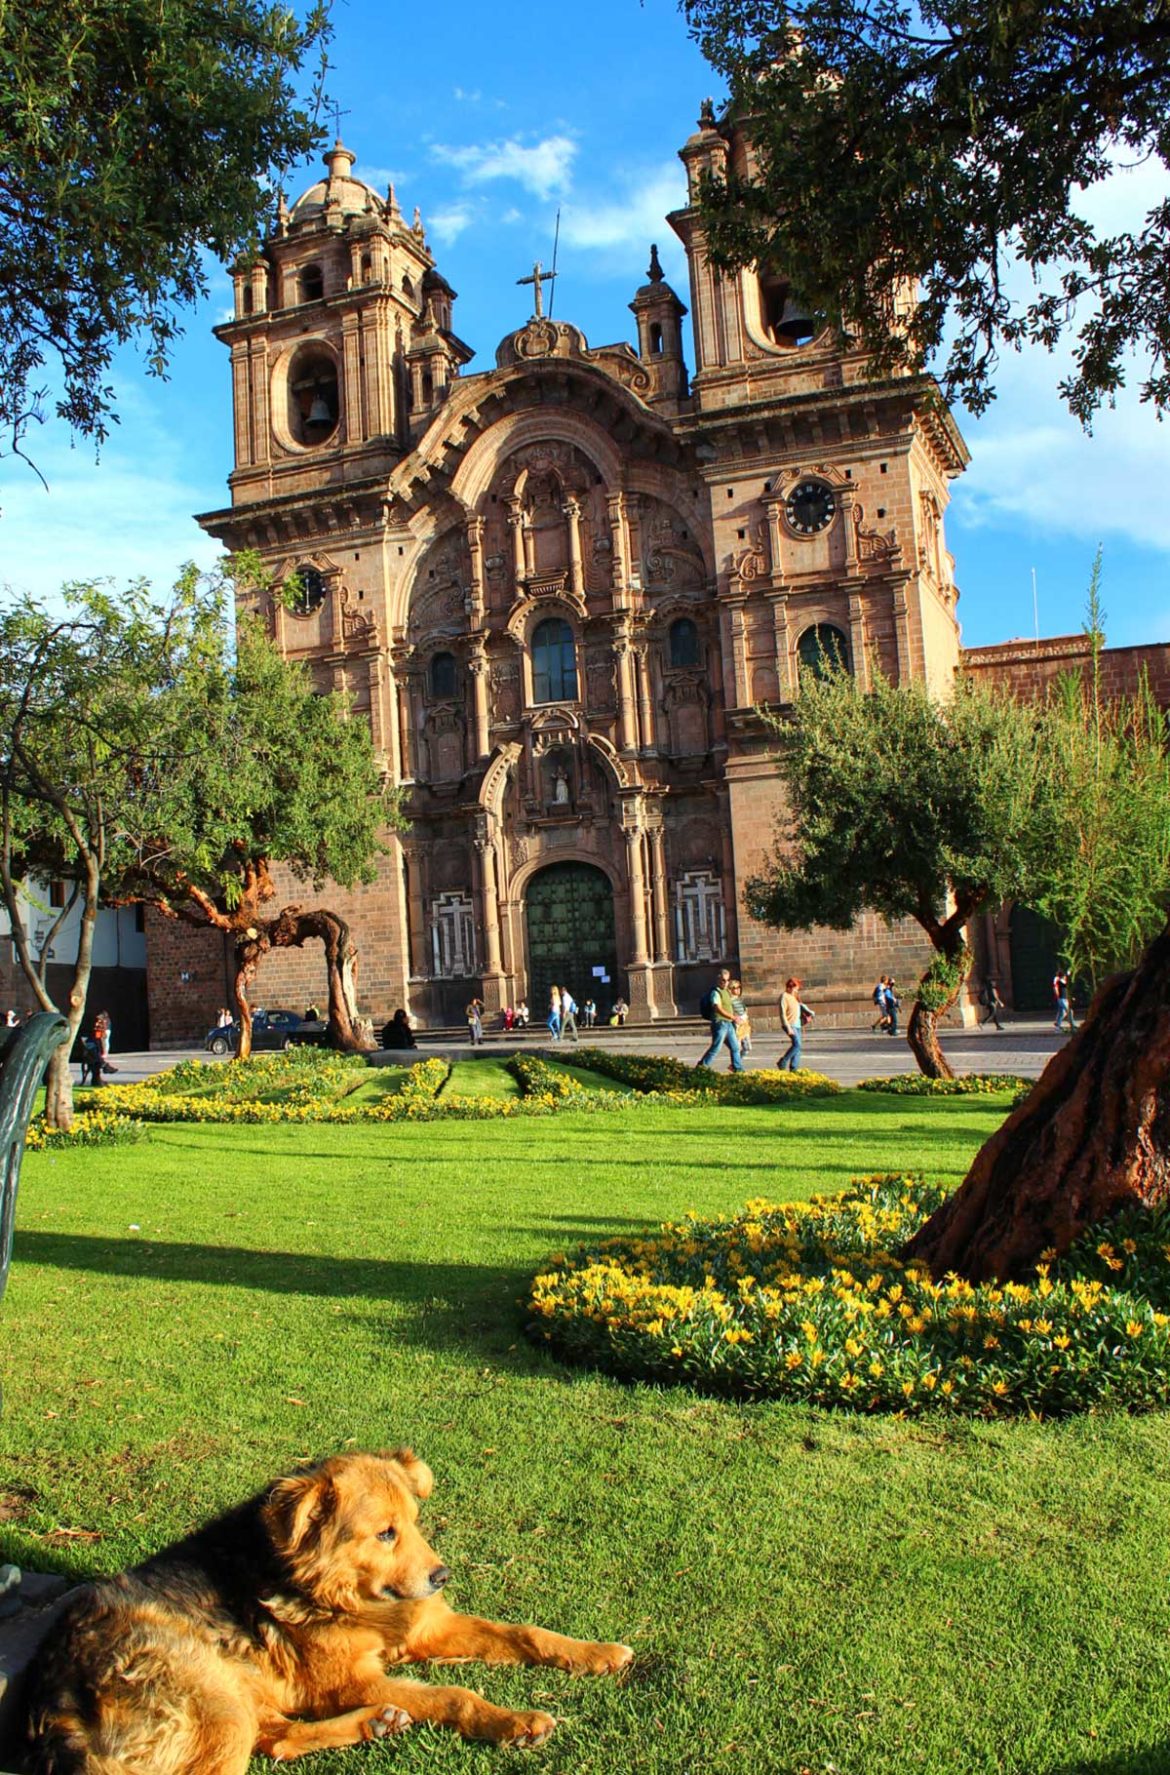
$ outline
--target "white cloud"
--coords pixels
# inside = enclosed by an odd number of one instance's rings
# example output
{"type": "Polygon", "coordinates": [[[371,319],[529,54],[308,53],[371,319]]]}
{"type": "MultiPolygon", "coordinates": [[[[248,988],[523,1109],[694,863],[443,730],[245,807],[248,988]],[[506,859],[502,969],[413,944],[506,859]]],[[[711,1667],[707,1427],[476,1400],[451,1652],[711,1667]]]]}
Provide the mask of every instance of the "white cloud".
{"type": "Polygon", "coordinates": [[[388,185],[393,184],[397,187],[407,182],[410,174],[390,167],[358,163],[354,168],[354,176],[363,182],[383,192],[388,185]]]}
{"type": "Polygon", "coordinates": [[[483,99],[481,90],[468,91],[457,85],[453,90],[453,95],[457,102],[472,103],[478,103],[483,99]]]}
{"type": "Polygon", "coordinates": [[[459,171],[470,185],[498,180],[511,180],[543,199],[568,189],[578,145],[566,135],[551,135],[528,147],[515,137],[499,142],[455,148],[436,143],[430,151],[436,160],[459,171]]]}
{"type": "Polygon", "coordinates": [[[476,211],[471,205],[457,203],[444,210],[434,212],[425,219],[428,232],[434,236],[440,244],[451,245],[476,218],[476,211]]]}
{"type": "Polygon", "coordinates": [[[594,253],[619,256],[626,261],[630,252],[647,253],[650,242],[657,242],[668,278],[682,289],[686,286],[685,258],[681,246],[664,218],[686,202],[685,180],[681,169],[669,163],[640,177],[627,175],[623,181],[626,187],[624,195],[596,202],[575,195],[562,210],[561,233],[566,246],[594,253]]]}

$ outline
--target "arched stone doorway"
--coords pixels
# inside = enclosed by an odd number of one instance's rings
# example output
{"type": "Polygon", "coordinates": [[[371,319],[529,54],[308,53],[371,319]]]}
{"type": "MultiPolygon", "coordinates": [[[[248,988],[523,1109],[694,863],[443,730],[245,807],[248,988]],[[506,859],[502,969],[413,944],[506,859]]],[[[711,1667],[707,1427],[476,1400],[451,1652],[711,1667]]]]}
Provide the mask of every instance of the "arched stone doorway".
{"type": "Polygon", "coordinates": [[[526,897],[529,1002],[534,1024],[546,1017],[551,984],[567,985],[579,1005],[591,995],[597,1004],[599,1021],[607,1017],[614,998],[625,994],[617,979],[613,887],[603,870],[583,862],[563,862],[544,867],[529,881],[526,897]],[[593,971],[602,968],[609,979],[603,979],[593,971]]]}
{"type": "Polygon", "coordinates": [[[1063,935],[1060,927],[1030,908],[1017,903],[1012,909],[1010,923],[1010,945],[1013,1009],[1023,1012],[1053,1014],[1054,1004],[1052,982],[1059,966],[1063,935]]]}

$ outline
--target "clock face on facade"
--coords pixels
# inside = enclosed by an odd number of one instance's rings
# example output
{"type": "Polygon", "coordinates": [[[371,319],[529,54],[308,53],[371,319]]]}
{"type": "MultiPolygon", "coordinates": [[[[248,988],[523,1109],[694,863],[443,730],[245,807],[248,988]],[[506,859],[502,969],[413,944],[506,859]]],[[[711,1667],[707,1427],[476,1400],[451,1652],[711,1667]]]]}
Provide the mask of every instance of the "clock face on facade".
{"type": "Polygon", "coordinates": [[[785,503],[785,514],[792,529],[801,535],[812,535],[825,529],[832,520],[836,509],[835,495],[831,487],[819,480],[804,480],[793,489],[785,503]]]}

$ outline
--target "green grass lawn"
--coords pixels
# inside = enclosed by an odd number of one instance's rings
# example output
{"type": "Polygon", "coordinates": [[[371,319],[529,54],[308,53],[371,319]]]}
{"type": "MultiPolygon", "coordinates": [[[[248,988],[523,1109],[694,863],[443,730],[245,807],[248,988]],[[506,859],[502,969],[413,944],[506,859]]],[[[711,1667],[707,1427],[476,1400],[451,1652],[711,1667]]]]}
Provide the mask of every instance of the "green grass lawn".
{"type": "Polygon", "coordinates": [[[419,1728],[390,1744],[320,1755],[306,1769],[489,1771],[528,1753],[542,1769],[584,1775],[671,1775],[715,1767],[795,1774],[1152,1775],[1170,1768],[1170,1433],[1164,1416],[1043,1423],[864,1420],[774,1404],[741,1406],[562,1369],[523,1339],[514,1304],[526,1278],[549,1250],[682,1214],[837,1188],[858,1172],[915,1168],[955,1181],[1004,1108],[982,1099],[910,1100],[845,1094],[833,1099],[745,1110],[648,1108],[537,1121],[336,1127],[156,1127],[142,1146],[27,1156],[0,1357],[0,1556],[80,1574],[121,1568],[308,1455],[409,1441],[435,1467],[438,1487],[422,1518],[453,1577],[453,1606],[634,1644],[639,1658],[627,1683],[574,1681],[554,1671],[466,1669],[459,1677],[498,1702],[547,1707],[565,1721],[542,1751],[506,1753],[419,1728]]]}

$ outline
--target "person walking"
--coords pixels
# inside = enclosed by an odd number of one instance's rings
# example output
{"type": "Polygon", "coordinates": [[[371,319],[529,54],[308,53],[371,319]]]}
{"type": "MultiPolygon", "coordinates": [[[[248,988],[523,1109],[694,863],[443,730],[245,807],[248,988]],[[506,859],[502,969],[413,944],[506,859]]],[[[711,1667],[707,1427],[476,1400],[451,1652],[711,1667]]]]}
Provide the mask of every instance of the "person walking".
{"type": "Polygon", "coordinates": [[[890,975],[887,980],[885,1004],[886,1008],[886,1033],[895,1037],[898,1033],[898,1013],[901,1003],[896,990],[896,981],[894,976],[890,975]]]}
{"type": "Polygon", "coordinates": [[[779,1009],[782,1030],[789,1039],[789,1047],[777,1062],[779,1070],[800,1070],[803,1038],[803,1027],[800,996],[801,981],[794,977],[789,977],[780,999],[779,1009]]]}
{"type": "Polygon", "coordinates": [[[1002,1032],[1003,1026],[999,1014],[1005,1007],[998,990],[997,982],[993,976],[989,976],[984,980],[980,993],[980,1003],[986,1013],[980,1020],[980,1027],[993,1020],[997,1030],[1002,1032]]]}
{"type": "Polygon", "coordinates": [[[719,971],[716,985],[708,995],[707,1012],[710,1020],[712,1033],[710,1045],[695,1066],[710,1068],[722,1047],[726,1044],[729,1052],[732,1072],[745,1070],[740,1052],[735,1013],[730,986],[731,977],[728,968],[719,971]]]}
{"type": "Polygon", "coordinates": [[[483,1025],[482,1021],[483,1005],[480,998],[476,997],[468,1004],[466,1012],[472,1046],[483,1045],[483,1025]]]}
{"type": "Polygon", "coordinates": [[[886,1002],[888,982],[888,976],[883,973],[873,991],[872,997],[877,1013],[876,1021],[871,1025],[871,1033],[885,1030],[888,1019],[888,1011],[886,1002]]]}
{"type": "Polygon", "coordinates": [[[1053,984],[1056,1012],[1055,1030],[1060,1031],[1066,1027],[1070,1033],[1077,1029],[1071,1005],[1070,980],[1067,972],[1059,970],[1054,978],[1053,984]]]}
{"type": "Polygon", "coordinates": [[[562,997],[559,986],[553,984],[550,989],[550,1006],[547,1025],[553,1041],[559,1041],[561,1035],[562,997]]]}
{"type": "Polygon", "coordinates": [[[566,986],[561,992],[561,1017],[560,1032],[562,1041],[570,1033],[574,1044],[580,1043],[576,1019],[578,1007],[569,990],[566,986]]]}
{"type": "Polygon", "coordinates": [[[112,1035],[112,1026],[109,1013],[103,1010],[97,1014],[93,1028],[93,1034],[98,1046],[100,1060],[99,1065],[100,1072],[115,1073],[120,1069],[109,1060],[112,1035]]]}
{"type": "Polygon", "coordinates": [[[752,1052],[752,1032],[749,1014],[742,996],[742,982],[732,978],[729,989],[732,996],[732,1005],[736,1020],[736,1032],[742,1056],[746,1058],[752,1052]]]}

